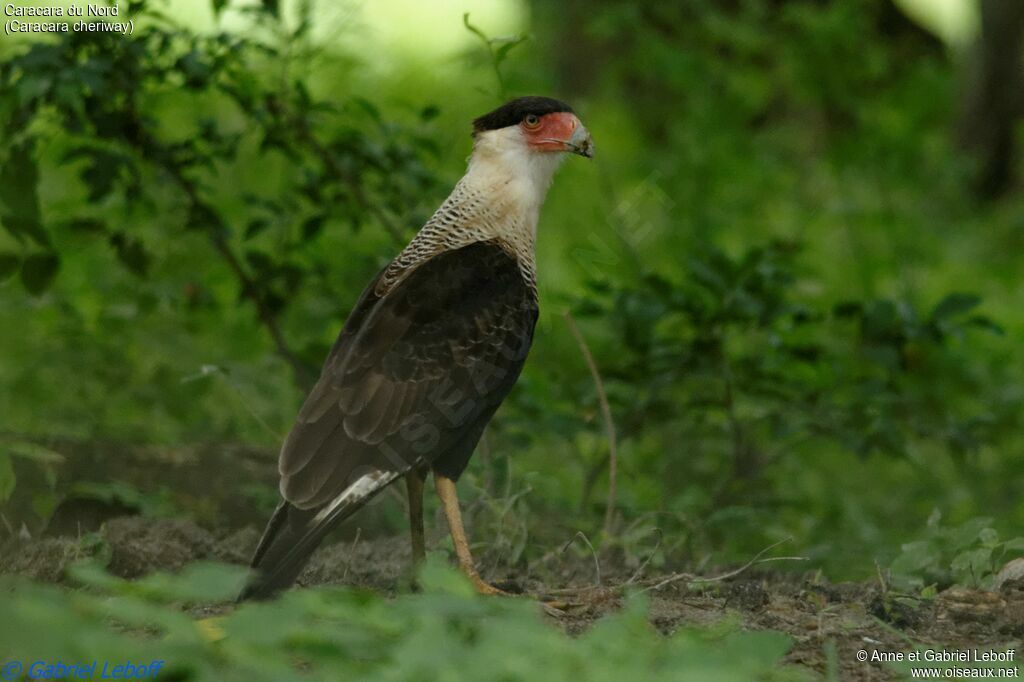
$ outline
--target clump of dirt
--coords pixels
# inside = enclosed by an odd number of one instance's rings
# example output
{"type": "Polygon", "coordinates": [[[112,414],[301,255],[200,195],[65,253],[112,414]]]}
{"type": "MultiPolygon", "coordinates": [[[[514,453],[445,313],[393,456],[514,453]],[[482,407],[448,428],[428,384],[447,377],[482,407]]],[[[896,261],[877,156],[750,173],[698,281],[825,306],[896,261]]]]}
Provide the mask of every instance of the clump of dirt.
{"type": "Polygon", "coordinates": [[[67,565],[88,557],[103,557],[107,562],[107,569],[115,576],[132,579],[157,571],[177,571],[186,564],[198,560],[216,560],[232,563],[246,563],[258,540],[258,533],[252,528],[218,536],[189,521],[169,519],[151,519],[131,515],[106,521],[96,535],[47,537],[36,540],[9,540],[0,550],[0,574],[18,575],[46,582],[63,582],[67,565]]]}
{"type": "Polygon", "coordinates": [[[395,537],[367,541],[343,542],[325,546],[315,553],[298,579],[298,583],[303,586],[338,584],[370,588],[392,595],[411,579],[411,550],[407,537],[395,537]]]}
{"type": "MultiPolygon", "coordinates": [[[[686,627],[706,627],[729,617],[751,630],[771,629],[787,633],[795,640],[786,660],[824,675],[830,655],[843,680],[882,680],[899,678],[891,668],[856,660],[859,650],[906,651],[917,645],[958,650],[1017,646],[1024,635],[1024,581],[1008,578],[996,592],[954,587],[929,600],[887,593],[878,582],[831,584],[816,577],[746,571],[724,581],[667,580],[672,576],[638,576],[624,567],[601,565],[601,584],[592,558],[560,556],[558,566],[534,567],[529,573],[483,576],[501,586],[549,602],[545,610],[552,622],[569,634],[583,633],[599,619],[621,608],[626,591],[645,590],[650,599],[650,622],[666,635],[686,627]]],[[[67,564],[96,554],[107,559],[110,572],[132,579],[157,570],[176,570],[192,561],[206,558],[245,565],[260,536],[254,527],[218,535],[187,521],[124,517],[107,521],[95,537],[49,537],[31,541],[12,541],[0,550],[0,574],[17,574],[41,581],[62,582],[67,564]]],[[[359,537],[323,546],[317,551],[298,580],[299,585],[353,585],[392,595],[409,588],[411,560],[406,536],[364,540],[359,537]]]]}
{"type": "Polygon", "coordinates": [[[92,552],[84,548],[80,542],[66,537],[46,538],[32,542],[24,542],[8,541],[0,550],[0,574],[17,575],[44,582],[59,582],[63,580],[66,567],[73,562],[91,556],[92,552]]]}

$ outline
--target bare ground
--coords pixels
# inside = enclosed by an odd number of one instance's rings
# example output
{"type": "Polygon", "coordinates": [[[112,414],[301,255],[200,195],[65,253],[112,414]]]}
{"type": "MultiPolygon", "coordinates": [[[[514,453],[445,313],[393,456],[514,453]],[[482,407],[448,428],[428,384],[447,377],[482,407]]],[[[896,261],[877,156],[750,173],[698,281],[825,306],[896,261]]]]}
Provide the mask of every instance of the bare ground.
{"type": "MultiPolygon", "coordinates": [[[[997,593],[953,587],[931,600],[916,600],[887,593],[880,582],[831,584],[817,577],[765,572],[751,568],[723,581],[695,582],[682,578],[665,582],[671,575],[642,575],[606,560],[601,566],[601,584],[595,584],[594,560],[564,555],[521,574],[484,576],[508,591],[553,602],[559,607],[544,609],[553,623],[571,635],[583,632],[603,616],[620,608],[625,590],[646,590],[650,598],[650,624],[665,634],[687,626],[706,626],[728,617],[739,620],[744,628],[778,630],[793,636],[795,643],[786,660],[824,675],[830,654],[843,680],[884,680],[900,678],[889,667],[855,660],[858,650],[906,651],[917,645],[938,649],[1017,648],[1017,661],[1024,632],[1024,580],[1007,581],[997,593]]],[[[217,535],[190,522],[129,516],[108,520],[98,534],[110,558],[109,571],[130,579],[157,570],[176,570],[192,560],[208,559],[245,564],[259,536],[255,527],[217,535]]],[[[357,539],[327,545],[317,552],[299,580],[300,585],[351,585],[369,588],[390,595],[409,589],[409,549],[405,537],[365,540],[357,539]]],[[[28,541],[9,541],[0,550],[0,574],[16,574],[47,582],[63,582],[65,566],[91,552],[79,537],[60,536],[28,541]]]]}

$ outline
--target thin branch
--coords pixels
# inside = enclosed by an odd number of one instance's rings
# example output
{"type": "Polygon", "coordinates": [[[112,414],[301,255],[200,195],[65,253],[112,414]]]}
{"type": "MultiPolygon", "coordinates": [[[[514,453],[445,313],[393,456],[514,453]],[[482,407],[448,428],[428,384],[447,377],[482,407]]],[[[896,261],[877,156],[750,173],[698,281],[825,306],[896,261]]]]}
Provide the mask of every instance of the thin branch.
{"type": "MultiPolygon", "coordinates": [[[[312,384],[314,377],[308,366],[292,351],[279,326],[275,314],[269,308],[256,283],[248,274],[228,242],[225,235],[215,226],[210,226],[207,230],[214,248],[221,256],[240,283],[243,295],[254,304],[259,319],[269,332],[278,353],[292,368],[296,381],[303,388],[309,388],[312,384]]],[[[154,155],[160,158],[160,165],[170,174],[185,193],[194,209],[198,209],[204,215],[216,216],[214,209],[199,196],[195,182],[185,175],[181,166],[159,153],[154,155]]]]}
{"type": "Polygon", "coordinates": [[[749,561],[739,568],[714,577],[704,578],[686,573],[675,573],[661,579],[653,578],[647,581],[636,581],[638,573],[624,583],[607,587],[566,588],[544,591],[544,594],[556,597],[566,597],[585,598],[589,595],[598,595],[601,599],[605,598],[610,594],[624,594],[625,588],[632,584],[641,584],[646,585],[640,592],[653,591],[672,583],[685,580],[692,584],[720,582],[734,577],[744,572],[753,566],[758,564],[777,561],[808,561],[809,557],[795,556],[769,557],[762,558],[764,554],[776,547],[793,539],[788,537],[761,550],[749,561]]]}
{"type": "Polygon", "coordinates": [[[645,568],[651,561],[659,550],[664,538],[664,533],[658,528],[653,529],[658,533],[658,539],[654,548],[625,584],[627,585],[632,584],[639,578],[645,568]]]}
{"type": "MultiPolygon", "coordinates": [[[[347,579],[351,562],[351,557],[355,557],[355,552],[361,537],[361,527],[357,527],[357,531],[350,548],[348,554],[350,558],[345,567],[342,578],[343,581],[347,579]]],[[[389,489],[393,489],[395,487],[390,485],[389,489]]]]}
{"type": "Polygon", "coordinates": [[[10,523],[5,515],[0,511],[0,521],[2,521],[7,530],[10,537],[14,538],[17,534],[13,527],[10,523]]]}
{"type": "Polygon", "coordinates": [[[588,367],[594,382],[607,435],[609,451],[609,483],[603,531],[606,537],[611,534],[616,504],[618,461],[616,429],[602,379],[592,354],[570,311],[566,310],[564,316],[571,332],[577,343],[588,367]]]}
{"type": "Polygon", "coordinates": [[[577,539],[582,539],[587,546],[591,551],[595,566],[596,580],[597,587],[600,587],[602,583],[600,565],[598,555],[594,547],[587,536],[582,531],[578,531],[562,548],[560,553],[564,553],[577,539]]]}
{"type": "Polygon", "coordinates": [[[259,318],[270,334],[278,353],[291,367],[298,382],[306,388],[311,387],[313,376],[309,369],[295,353],[290,348],[278,324],[275,316],[266,304],[255,283],[249,276],[222,234],[213,234],[212,239],[215,248],[221,255],[240,282],[244,295],[254,303],[259,318]]]}
{"type": "Polygon", "coordinates": [[[787,537],[761,550],[749,561],[739,568],[714,577],[704,578],[685,573],[675,573],[645,588],[641,592],[653,591],[672,583],[685,580],[691,583],[708,583],[724,581],[740,574],[757,564],[775,561],[808,561],[809,557],[790,556],[761,558],[765,554],[776,547],[792,540],[792,537],[787,537]]]}

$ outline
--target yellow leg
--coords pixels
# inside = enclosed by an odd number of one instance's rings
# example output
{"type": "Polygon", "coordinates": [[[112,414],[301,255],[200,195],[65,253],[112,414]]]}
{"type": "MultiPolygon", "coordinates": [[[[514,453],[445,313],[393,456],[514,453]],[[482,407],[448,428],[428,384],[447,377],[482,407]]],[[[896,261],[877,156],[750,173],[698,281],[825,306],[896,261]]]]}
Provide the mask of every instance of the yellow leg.
{"type": "Polygon", "coordinates": [[[405,476],[408,497],[411,543],[413,563],[418,568],[425,559],[424,521],[423,508],[423,491],[426,472],[419,470],[412,470],[405,476]]]}
{"type": "Polygon", "coordinates": [[[435,485],[449,526],[460,568],[465,575],[471,580],[476,590],[482,594],[493,595],[506,594],[505,592],[483,581],[476,570],[462,522],[455,482],[434,472],[435,485]]]}

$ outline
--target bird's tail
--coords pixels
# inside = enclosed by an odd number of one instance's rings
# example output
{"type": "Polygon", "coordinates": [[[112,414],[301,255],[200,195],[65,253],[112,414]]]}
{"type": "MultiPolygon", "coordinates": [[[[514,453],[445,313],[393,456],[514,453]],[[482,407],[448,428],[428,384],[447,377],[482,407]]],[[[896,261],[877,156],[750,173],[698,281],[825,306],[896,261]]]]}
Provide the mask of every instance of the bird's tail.
{"type": "Polygon", "coordinates": [[[314,551],[326,535],[339,523],[350,516],[404,472],[375,470],[360,477],[332,501],[320,508],[304,510],[282,500],[270,520],[251,561],[251,567],[255,570],[236,601],[267,599],[293,583],[314,551]]]}

